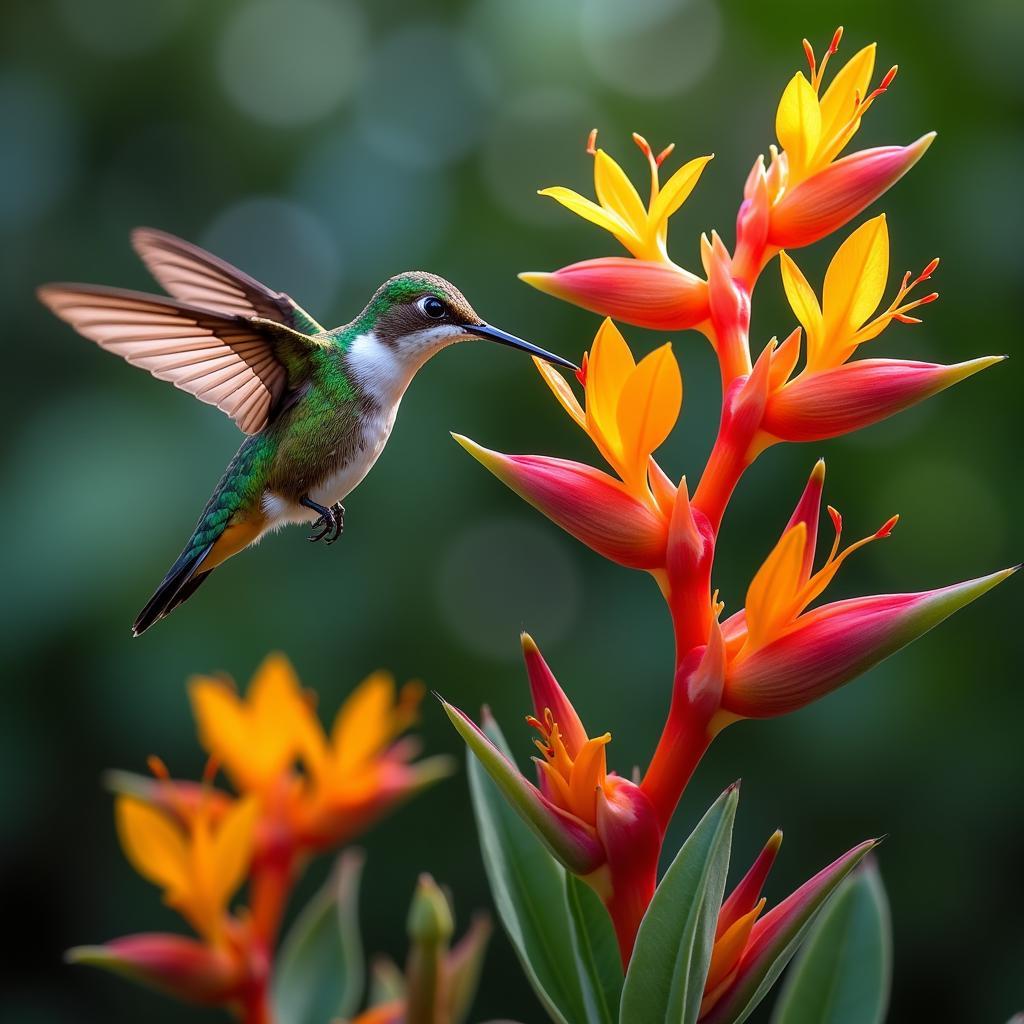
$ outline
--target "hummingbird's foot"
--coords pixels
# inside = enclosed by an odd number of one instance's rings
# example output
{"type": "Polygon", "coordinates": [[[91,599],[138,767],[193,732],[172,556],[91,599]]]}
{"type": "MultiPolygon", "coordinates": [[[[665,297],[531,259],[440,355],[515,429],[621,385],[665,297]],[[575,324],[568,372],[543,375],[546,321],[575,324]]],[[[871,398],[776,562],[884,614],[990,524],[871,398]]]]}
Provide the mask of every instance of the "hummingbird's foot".
{"type": "Polygon", "coordinates": [[[327,546],[332,545],[341,535],[344,529],[344,519],[345,511],[344,506],[339,502],[337,502],[329,509],[333,516],[333,530],[332,534],[326,541],[327,546]]]}
{"type": "Polygon", "coordinates": [[[317,542],[327,537],[327,545],[332,544],[341,534],[344,524],[344,509],[339,502],[328,508],[319,504],[305,496],[300,499],[300,504],[318,513],[318,517],[313,523],[312,527],[315,532],[307,539],[311,542],[317,542]]]}

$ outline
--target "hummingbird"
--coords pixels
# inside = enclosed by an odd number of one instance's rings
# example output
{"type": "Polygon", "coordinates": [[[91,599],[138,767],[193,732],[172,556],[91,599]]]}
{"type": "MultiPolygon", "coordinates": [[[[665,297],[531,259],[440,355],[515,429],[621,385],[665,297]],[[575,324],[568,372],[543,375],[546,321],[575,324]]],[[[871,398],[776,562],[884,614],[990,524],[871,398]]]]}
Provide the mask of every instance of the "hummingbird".
{"type": "Polygon", "coordinates": [[[222,259],[176,236],[150,228],[137,228],[131,235],[133,248],[168,296],[95,285],[56,283],[38,287],[38,299],[84,337],[228,414],[246,437],[228,465],[182,551],[132,625],[133,636],[140,635],[190,597],[221,563],[288,523],[312,523],[311,541],[333,545],[345,526],[343,500],[362,481],[381,454],[392,431],[402,397],[415,374],[431,356],[451,344],[470,339],[489,339],[575,371],[576,365],[483,321],[456,287],[434,273],[404,272],[385,281],[351,323],[327,330],[285,293],[270,289],[222,259]]]}

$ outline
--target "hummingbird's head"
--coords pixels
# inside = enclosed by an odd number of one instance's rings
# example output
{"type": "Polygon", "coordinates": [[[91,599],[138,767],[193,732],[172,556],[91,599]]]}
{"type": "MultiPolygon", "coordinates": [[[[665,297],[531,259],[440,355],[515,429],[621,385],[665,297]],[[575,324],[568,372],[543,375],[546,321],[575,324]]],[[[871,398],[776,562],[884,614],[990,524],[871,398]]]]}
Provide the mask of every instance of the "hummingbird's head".
{"type": "Polygon", "coordinates": [[[430,273],[417,271],[400,274],[386,281],[372,297],[360,319],[372,333],[375,344],[386,348],[390,356],[411,375],[434,353],[455,342],[483,338],[515,348],[553,363],[575,370],[574,364],[487,323],[477,314],[457,287],[442,278],[430,273]]]}

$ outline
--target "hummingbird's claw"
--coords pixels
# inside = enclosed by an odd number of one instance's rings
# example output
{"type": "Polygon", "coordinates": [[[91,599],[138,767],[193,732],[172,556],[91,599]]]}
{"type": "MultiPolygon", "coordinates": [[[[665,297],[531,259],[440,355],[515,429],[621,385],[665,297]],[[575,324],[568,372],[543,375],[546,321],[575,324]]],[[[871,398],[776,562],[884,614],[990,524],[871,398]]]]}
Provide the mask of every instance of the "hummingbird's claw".
{"type": "Polygon", "coordinates": [[[326,544],[329,546],[339,539],[344,529],[344,519],[345,509],[341,503],[337,502],[330,508],[333,515],[333,533],[331,537],[327,539],[326,544]]]}
{"type": "Polygon", "coordinates": [[[307,539],[314,543],[326,538],[326,545],[330,546],[339,538],[344,528],[344,507],[338,502],[329,508],[325,508],[313,524],[314,533],[307,539]]]}

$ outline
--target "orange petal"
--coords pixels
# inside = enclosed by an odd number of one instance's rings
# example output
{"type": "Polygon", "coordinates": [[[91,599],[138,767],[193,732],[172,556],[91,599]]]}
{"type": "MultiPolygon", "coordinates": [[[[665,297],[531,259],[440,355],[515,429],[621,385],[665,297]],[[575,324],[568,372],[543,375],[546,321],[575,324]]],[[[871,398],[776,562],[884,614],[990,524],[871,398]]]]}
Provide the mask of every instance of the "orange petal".
{"type": "Polygon", "coordinates": [[[626,379],[618,400],[616,417],[624,464],[630,471],[630,485],[645,486],[649,456],[668,438],[680,414],[682,399],[682,378],[669,342],[642,359],[626,379]]]}
{"type": "Polygon", "coordinates": [[[793,603],[800,584],[800,575],[804,560],[804,551],[807,541],[806,525],[801,522],[788,529],[753,578],[747,592],[745,605],[748,634],[747,647],[752,650],[762,646],[793,617],[793,603]]]}

